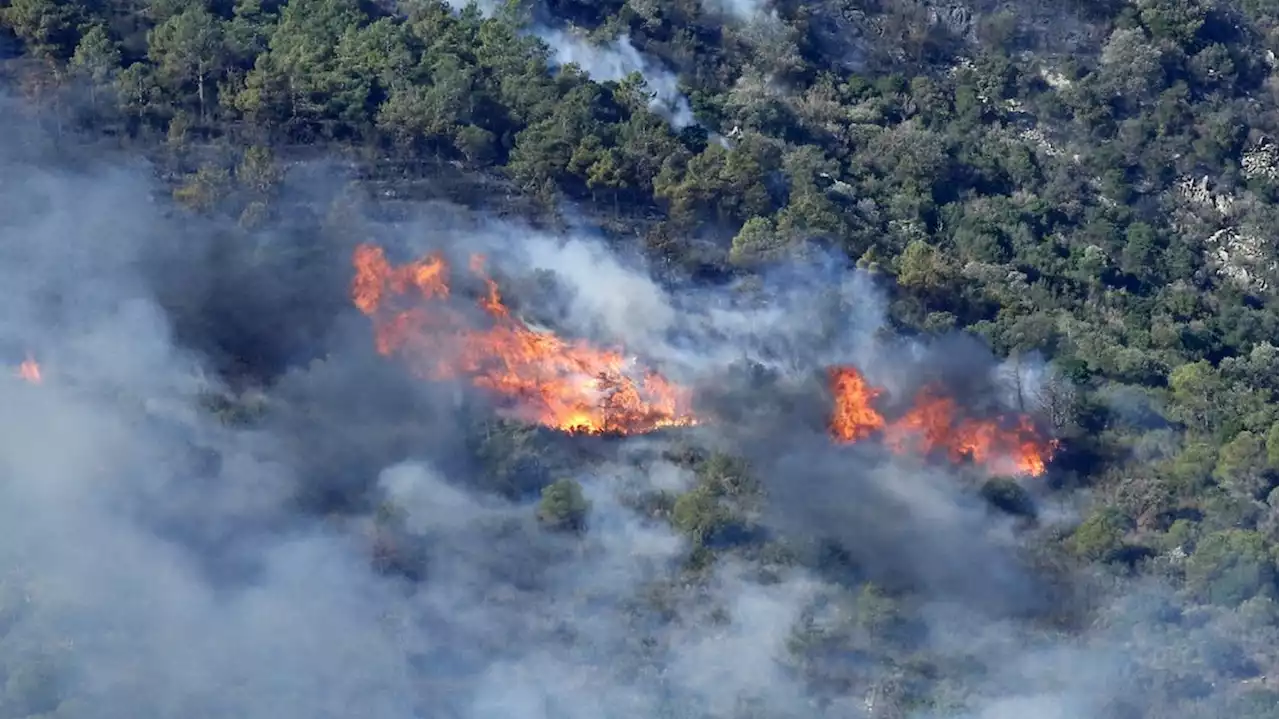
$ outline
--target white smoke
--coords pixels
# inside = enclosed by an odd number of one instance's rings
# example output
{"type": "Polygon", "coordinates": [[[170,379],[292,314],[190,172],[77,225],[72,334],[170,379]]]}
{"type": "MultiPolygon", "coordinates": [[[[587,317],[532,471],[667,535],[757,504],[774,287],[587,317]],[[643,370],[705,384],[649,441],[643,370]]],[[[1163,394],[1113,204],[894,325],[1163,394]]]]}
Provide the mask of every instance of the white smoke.
{"type": "Polygon", "coordinates": [[[503,0],[445,0],[446,4],[455,11],[459,12],[473,5],[478,9],[483,17],[491,17],[499,11],[505,4],[503,0]]]}
{"type": "Polygon", "coordinates": [[[576,64],[597,82],[620,81],[634,73],[643,75],[647,89],[651,92],[650,109],[666,118],[677,130],[696,123],[687,97],[679,89],[678,77],[655,61],[642,55],[625,35],[620,35],[611,43],[605,46],[595,45],[574,33],[556,29],[542,29],[536,34],[552,48],[555,63],[559,65],[576,64]]]}
{"type": "Polygon", "coordinates": [[[749,22],[760,18],[768,4],[768,0],[703,0],[703,5],[707,10],[726,14],[741,22],[749,22]]]}
{"type": "MultiPolygon", "coordinates": [[[[464,243],[469,250],[487,253],[496,266],[517,279],[532,271],[549,273],[562,293],[558,301],[545,306],[555,325],[571,334],[621,346],[658,364],[661,370],[691,382],[700,376],[715,377],[731,364],[747,360],[790,374],[808,372],[816,366],[849,363],[859,366],[873,380],[887,373],[883,353],[873,338],[886,324],[886,298],[867,273],[845,269],[839,261],[780,274],[761,287],[742,286],[737,290],[663,287],[640,257],[624,257],[597,238],[547,233],[521,223],[503,220],[483,222],[449,234],[445,244],[464,243]]],[[[438,219],[432,229],[440,232],[438,219]]]]}
{"type": "MultiPolygon", "coordinates": [[[[234,336],[242,327],[201,308],[215,263],[166,261],[201,246],[202,225],[145,200],[165,189],[138,168],[54,169],[14,108],[0,107],[0,123],[13,130],[0,144],[0,178],[22,178],[0,186],[0,280],[12,300],[0,306],[0,347],[14,364],[29,350],[46,370],[43,385],[0,375],[0,644],[7,715],[110,718],[183,716],[519,719],[680,716],[857,717],[848,692],[823,706],[792,652],[793,631],[822,599],[848,595],[848,587],[818,579],[801,564],[737,562],[732,548],[699,575],[685,570],[689,539],[630,502],[640,493],[686,489],[694,479],[660,455],[667,446],[655,438],[612,451],[575,447],[572,459],[552,464],[557,478],[578,479],[590,504],[582,534],[555,534],[538,525],[534,498],[483,490],[504,466],[474,465],[487,452],[512,465],[555,449],[518,432],[457,430],[468,421],[453,405],[400,373],[335,328],[323,362],[295,367],[267,391],[268,420],[240,428],[210,409],[208,359],[174,329],[179,312],[196,313],[190,331],[234,336]],[[389,530],[365,508],[334,519],[299,509],[300,497],[342,490],[385,503],[402,524],[389,530]],[[387,532],[421,575],[411,579],[374,570],[369,546],[387,532]],[[182,295],[162,303],[151,272],[163,272],[182,295]]],[[[768,492],[770,531],[831,536],[859,558],[861,570],[893,575],[945,605],[972,603],[973,611],[930,616],[914,650],[939,653],[939,666],[980,666],[987,683],[969,704],[970,716],[1095,717],[1108,697],[1134,691],[1108,682],[1124,649],[1137,645],[1145,657],[1172,645],[1202,652],[1200,639],[1141,616],[1131,631],[1068,640],[991,618],[1003,609],[1033,605],[1035,581],[1013,558],[1017,536],[944,470],[870,463],[861,455],[802,446],[803,435],[782,423],[748,451],[768,492]]],[[[550,269],[569,290],[566,324],[626,340],[655,341],[671,360],[714,369],[737,353],[770,359],[818,342],[825,275],[807,275],[751,302],[721,290],[670,292],[599,245],[530,235],[528,228],[497,224],[466,236],[471,247],[493,250],[495,266],[550,269]]],[[[856,357],[883,321],[882,302],[863,275],[838,270],[835,356],[856,357]]],[[[290,324],[278,308],[280,274],[235,274],[234,292],[253,298],[260,282],[278,291],[233,319],[268,317],[273,331],[290,324]]],[[[251,253],[253,240],[230,229],[218,239],[223,254],[251,253]]],[[[307,235],[314,248],[345,266],[347,249],[307,235]]],[[[848,658],[861,677],[894,668],[848,658]]],[[[830,653],[856,654],[873,646],[869,640],[830,653]]],[[[339,294],[350,277],[331,278],[339,294]]]]}
{"type": "MultiPolygon", "coordinates": [[[[665,118],[675,129],[679,130],[696,123],[688,98],[680,91],[678,77],[657,61],[640,53],[626,35],[620,35],[612,42],[604,46],[593,44],[576,33],[560,29],[540,26],[530,29],[529,33],[544,41],[551,48],[553,64],[561,66],[574,63],[592,79],[598,82],[618,82],[635,73],[640,73],[651,96],[649,109],[665,118]]],[[[458,12],[472,4],[487,18],[495,14],[502,6],[501,0],[448,0],[448,5],[458,12]]],[[[747,0],[729,4],[746,6],[754,3],[747,0]]]]}
{"type": "MultiPolygon", "coordinates": [[[[669,581],[688,551],[687,539],[622,502],[634,493],[676,489],[688,483],[686,471],[660,460],[577,462],[573,469],[590,503],[584,534],[561,537],[538,526],[532,501],[482,493],[483,471],[445,468],[467,453],[432,439],[457,422],[452,406],[426,396],[413,414],[442,421],[419,434],[387,408],[413,400],[416,383],[387,385],[361,358],[367,350],[337,339],[327,361],[296,368],[265,394],[272,421],[240,429],[211,412],[208,393],[224,394],[202,357],[174,335],[170,310],[155,295],[148,269],[171,249],[183,254],[199,248],[199,222],[147,204],[162,189],[142,170],[112,168],[73,172],[48,168],[38,147],[0,142],[4,176],[27,178],[0,190],[0,278],[16,300],[0,306],[0,345],[13,365],[31,351],[45,372],[41,385],[0,375],[0,600],[4,608],[0,655],[8,680],[2,695],[6,716],[144,717],[203,716],[407,719],[413,717],[640,717],[701,714],[749,695],[783,707],[805,692],[780,664],[781,640],[802,609],[811,582],[801,570],[768,587],[738,573],[715,572],[712,586],[695,592],[669,581]],[[370,543],[385,531],[372,514],[326,520],[298,509],[297,498],[334,480],[366,486],[401,522],[395,545],[421,559],[424,575],[416,581],[381,574],[371,566],[370,543]],[[727,607],[727,623],[663,621],[652,606],[658,595],[681,615],[704,615],[707,602],[727,607]],[[406,431],[412,441],[385,452],[376,449],[386,436],[406,431]],[[372,456],[366,471],[346,455],[372,456]]],[[[662,296],[618,265],[599,278],[661,310],[662,296]]],[[[609,265],[600,248],[568,245],[561,256],[567,275],[585,277],[592,262],[609,265]]],[[[610,326],[644,321],[617,299],[580,316],[610,326]]],[[[194,274],[172,278],[197,301],[208,280],[194,274]]],[[[160,264],[164,272],[218,272],[203,263],[160,264]]],[[[5,124],[20,129],[19,113],[4,108],[5,124]]]]}

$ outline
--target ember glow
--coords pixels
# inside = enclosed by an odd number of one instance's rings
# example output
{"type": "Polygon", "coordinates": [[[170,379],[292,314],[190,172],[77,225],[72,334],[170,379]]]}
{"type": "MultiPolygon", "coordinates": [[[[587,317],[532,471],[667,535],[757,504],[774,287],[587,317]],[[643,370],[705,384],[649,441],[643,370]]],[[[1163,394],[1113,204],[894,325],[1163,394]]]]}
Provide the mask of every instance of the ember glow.
{"type": "Polygon", "coordinates": [[[40,366],[32,357],[28,356],[18,367],[15,373],[16,376],[32,384],[38,384],[42,382],[42,378],[40,366]]]}
{"type": "Polygon", "coordinates": [[[503,399],[511,416],[568,432],[591,434],[648,432],[662,427],[695,425],[689,406],[690,394],[653,371],[629,369],[627,357],[619,350],[596,348],[583,341],[568,340],[530,328],[511,315],[494,280],[486,274],[483,256],[472,256],[469,271],[484,283],[486,293],[476,302],[486,317],[486,327],[475,327],[456,306],[445,303],[450,297],[450,266],[441,255],[432,255],[401,266],[392,266],[381,247],[364,244],[357,248],[352,259],[356,272],[351,288],[353,303],[374,322],[376,349],[383,355],[401,357],[418,375],[437,380],[463,378],[503,399]]]}
{"type": "Polygon", "coordinates": [[[883,390],[870,386],[859,371],[851,367],[839,367],[828,370],[835,403],[829,432],[838,442],[851,443],[876,436],[895,453],[921,455],[944,454],[953,461],[971,460],[996,472],[1037,476],[1045,472],[1047,463],[1057,449],[1057,442],[1042,435],[1028,416],[1020,415],[983,419],[965,418],[954,400],[931,388],[922,389],[909,410],[895,420],[887,420],[874,405],[883,390]]]}

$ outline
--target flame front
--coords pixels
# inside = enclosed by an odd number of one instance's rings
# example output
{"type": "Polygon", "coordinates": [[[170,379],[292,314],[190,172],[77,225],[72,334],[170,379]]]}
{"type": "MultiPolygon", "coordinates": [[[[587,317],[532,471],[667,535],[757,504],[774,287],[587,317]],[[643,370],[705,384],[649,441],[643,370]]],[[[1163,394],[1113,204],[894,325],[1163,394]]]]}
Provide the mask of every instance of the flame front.
{"type": "MultiPolygon", "coordinates": [[[[505,400],[508,415],[573,433],[643,433],[662,427],[694,425],[689,393],[652,371],[628,372],[624,353],[533,330],[514,317],[503,301],[498,284],[486,273],[484,256],[472,255],[468,270],[483,282],[485,290],[476,303],[487,317],[484,327],[476,327],[450,299],[450,265],[437,253],[400,266],[392,266],[381,247],[365,244],[357,248],[352,259],[356,272],[351,287],[353,304],[373,320],[377,352],[404,359],[417,374],[433,379],[463,378],[505,400]]],[[[929,387],[920,392],[910,410],[890,421],[875,406],[885,390],[870,385],[856,368],[841,366],[827,370],[835,402],[830,424],[831,437],[844,444],[875,438],[895,452],[946,456],[953,461],[969,460],[1001,473],[1042,475],[1058,444],[1042,436],[1028,416],[967,419],[952,399],[929,387]]]]}
{"type": "Polygon", "coordinates": [[[25,381],[34,384],[41,384],[42,378],[40,366],[34,358],[28,356],[18,367],[15,372],[16,376],[25,381]]]}
{"type": "Polygon", "coordinates": [[[829,369],[834,403],[830,432],[836,441],[844,443],[855,442],[877,434],[894,453],[926,455],[944,452],[953,462],[968,459],[997,472],[1038,476],[1045,472],[1047,463],[1057,449],[1057,440],[1045,438],[1036,428],[1030,417],[1023,415],[990,419],[963,418],[955,401],[932,388],[925,388],[917,396],[911,408],[899,418],[889,421],[873,405],[883,391],[870,385],[858,370],[849,366],[829,369]]]}
{"type": "Polygon", "coordinates": [[[487,291],[478,304],[488,317],[489,327],[472,328],[460,311],[444,302],[450,295],[448,263],[438,253],[401,266],[392,266],[381,247],[360,245],[352,256],[356,272],[351,288],[354,305],[373,320],[377,352],[404,358],[415,372],[432,379],[464,378],[508,401],[510,415],[572,433],[641,433],[664,427],[696,424],[689,408],[690,394],[653,371],[626,372],[628,363],[622,352],[537,332],[515,319],[503,303],[497,284],[485,272],[483,256],[472,256],[469,270],[483,281],[487,291]]]}

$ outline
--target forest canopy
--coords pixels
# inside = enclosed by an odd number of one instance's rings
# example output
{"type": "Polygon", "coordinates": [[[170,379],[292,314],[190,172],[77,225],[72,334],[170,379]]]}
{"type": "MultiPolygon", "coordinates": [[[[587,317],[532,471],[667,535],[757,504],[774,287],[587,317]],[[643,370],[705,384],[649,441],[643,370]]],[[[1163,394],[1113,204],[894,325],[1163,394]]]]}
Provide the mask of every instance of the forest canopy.
{"type": "MultiPolygon", "coordinates": [[[[752,288],[786,265],[833,257],[884,293],[888,333],[924,343],[959,334],[978,339],[1004,367],[1038,368],[1037,414],[1061,446],[1036,489],[1010,477],[987,477],[969,493],[1012,528],[1037,575],[1070,585],[1029,622],[1027,644],[1102,631],[1153,651],[1132,670],[1133,689],[1090,717],[1270,717],[1277,704],[1278,329],[1277,8],[1256,0],[1192,0],[968,2],[841,0],[553,0],[457,5],[430,0],[0,0],[0,65],[4,85],[53,144],[145,159],[180,222],[203,223],[235,255],[264,233],[289,238],[235,272],[300,276],[331,261],[318,255],[357,244],[354,204],[388,215],[441,200],[553,234],[595,227],[618,252],[643,255],[665,287],[752,288]],[[352,192],[302,212],[295,169],[317,160],[347,163],[352,192]],[[1162,587],[1155,618],[1117,617],[1099,597],[1138,595],[1162,587]],[[1058,525],[1040,515],[1073,515],[1058,525]]],[[[717,447],[683,446],[665,455],[692,483],[628,498],[630,510],[659,523],[688,545],[671,585],[697,584],[715,567],[737,561],[763,574],[801,565],[832,581],[831,620],[807,617],[789,632],[787,666],[816,697],[854,697],[866,717],[987,717],[973,687],[997,681],[994,670],[959,652],[945,654],[921,635],[931,603],[910,579],[867,578],[837,543],[799,551],[758,526],[778,497],[756,463],[717,447]]],[[[464,445],[486,493],[531,505],[527,516],[554,542],[588,542],[593,516],[616,509],[567,471],[561,441],[523,423],[468,418],[464,445]]],[[[258,319],[227,310],[216,332],[193,328],[209,318],[174,319],[178,342],[196,335],[229,386],[274,388],[303,357],[320,362],[313,326],[245,333],[258,319]]],[[[14,634],[0,640],[0,718],[81,716],[74,682],[60,680],[49,650],[14,634]]],[[[405,537],[409,514],[388,505],[372,511],[374,490],[357,481],[298,501],[311,516],[374,514],[372,557],[379,571],[426,582],[405,537]]],[[[259,427],[277,420],[243,393],[210,405],[221,425],[259,427]]],[[[758,717],[804,716],[805,708],[761,702],[758,717]]],[[[695,716],[747,716],[750,703],[695,716]]],[[[345,302],[316,291],[297,303],[345,302]]],[[[821,323],[796,315],[793,328],[821,323]]]]}

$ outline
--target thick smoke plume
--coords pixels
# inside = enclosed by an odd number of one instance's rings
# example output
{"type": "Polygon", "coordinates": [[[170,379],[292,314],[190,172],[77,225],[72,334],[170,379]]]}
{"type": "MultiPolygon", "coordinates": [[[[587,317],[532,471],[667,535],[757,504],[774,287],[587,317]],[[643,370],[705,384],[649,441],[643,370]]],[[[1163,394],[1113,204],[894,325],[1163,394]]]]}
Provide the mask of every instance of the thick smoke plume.
{"type": "MultiPolygon", "coordinates": [[[[834,651],[816,666],[846,679],[824,683],[796,652],[798,641],[849,623],[844,597],[866,578],[917,593],[922,620],[917,641],[981,671],[971,716],[1105,717],[1109,701],[1136,686],[1118,680],[1131,662],[1119,649],[1139,635],[1151,651],[1168,641],[1159,633],[1108,626],[1071,641],[1035,628],[1060,592],[1023,558],[1014,520],[996,517],[969,489],[967,470],[828,441],[824,391],[810,370],[844,361],[887,388],[916,386],[926,374],[964,392],[998,395],[994,362],[975,347],[946,353],[963,370],[939,371],[936,347],[879,342],[882,300],[868,279],[831,264],[780,271],[760,290],[661,287],[636,266],[589,240],[545,236],[497,222],[453,226],[444,216],[406,229],[358,217],[352,235],[317,231],[311,218],[330,215],[312,174],[286,179],[284,221],[254,233],[174,211],[149,167],[67,138],[55,139],[6,102],[0,111],[0,259],[0,348],[16,370],[29,356],[41,369],[38,383],[16,371],[0,378],[0,568],[3,572],[5,710],[16,716],[500,718],[700,716],[841,717],[868,715],[868,688],[894,679],[894,664],[871,654],[834,651]],[[741,420],[610,442],[497,424],[481,397],[464,382],[423,380],[376,352],[368,320],[349,302],[352,251],[375,236],[405,260],[433,250],[485,253],[513,306],[562,332],[631,346],[741,420]],[[766,510],[743,509],[753,529],[790,548],[791,561],[770,560],[731,548],[710,568],[691,570],[689,538],[642,508],[645,498],[688,491],[702,481],[669,453],[675,443],[701,443],[745,456],[769,500],[766,510]],[[551,532],[537,518],[536,494],[554,478],[580,481],[588,506],[579,532],[551,532]],[[823,545],[849,556],[839,573],[824,569],[823,545]]],[[[1114,611],[1148,630],[1154,594],[1114,611]]]]}

